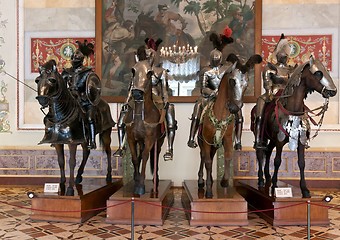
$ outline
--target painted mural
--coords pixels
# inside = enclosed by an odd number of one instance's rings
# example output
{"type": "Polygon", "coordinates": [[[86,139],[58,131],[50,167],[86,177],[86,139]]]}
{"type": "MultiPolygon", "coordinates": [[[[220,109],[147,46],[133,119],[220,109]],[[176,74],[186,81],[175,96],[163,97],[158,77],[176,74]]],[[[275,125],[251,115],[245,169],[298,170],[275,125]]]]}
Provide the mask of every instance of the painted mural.
{"type": "MultiPolygon", "coordinates": [[[[226,57],[229,53],[235,53],[241,57],[247,58],[254,53],[255,47],[254,43],[255,25],[255,1],[250,0],[227,0],[221,1],[217,0],[197,1],[172,0],[168,1],[107,0],[102,0],[102,77],[104,89],[103,93],[107,96],[126,96],[130,78],[130,69],[135,63],[135,59],[134,54],[137,48],[143,44],[145,38],[160,38],[164,41],[160,47],[181,47],[185,46],[193,47],[198,46],[198,51],[200,55],[200,61],[201,69],[205,66],[209,66],[209,54],[213,47],[209,37],[211,30],[221,35],[225,27],[228,26],[232,29],[232,36],[235,42],[223,50],[226,57]]],[[[253,86],[248,87],[253,92],[253,86]]]]}

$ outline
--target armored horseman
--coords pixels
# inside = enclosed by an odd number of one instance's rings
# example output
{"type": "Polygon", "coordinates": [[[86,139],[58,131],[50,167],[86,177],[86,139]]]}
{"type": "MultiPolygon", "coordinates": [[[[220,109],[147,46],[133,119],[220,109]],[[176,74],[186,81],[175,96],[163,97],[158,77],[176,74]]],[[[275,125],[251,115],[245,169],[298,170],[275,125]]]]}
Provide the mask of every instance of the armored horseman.
{"type": "Polygon", "coordinates": [[[273,100],[274,96],[280,94],[280,90],[284,89],[288,80],[296,67],[288,65],[288,59],[291,53],[291,49],[289,45],[288,40],[284,38],[284,34],[281,34],[281,37],[274,50],[272,56],[277,59],[275,64],[268,62],[264,69],[262,73],[263,86],[266,92],[260,96],[257,100],[256,109],[256,117],[255,134],[255,138],[254,149],[266,149],[266,144],[262,142],[261,135],[262,131],[263,117],[265,105],[273,100]]]}
{"type": "MultiPolygon", "coordinates": [[[[145,64],[149,64],[152,68],[153,73],[152,78],[152,98],[156,105],[159,109],[163,108],[166,109],[165,117],[167,129],[168,147],[166,152],[164,155],[164,160],[173,160],[173,145],[175,134],[177,127],[177,122],[175,119],[175,112],[174,105],[169,103],[169,96],[168,77],[167,70],[154,64],[157,49],[162,40],[158,39],[156,42],[152,39],[147,38],[145,41],[146,45],[138,49],[136,57],[136,61],[145,61],[145,64]],[[145,50],[146,55],[142,56],[145,50]]],[[[124,151],[122,145],[123,147],[123,143],[125,134],[125,127],[124,120],[126,115],[131,108],[129,104],[131,100],[133,87],[131,81],[129,88],[128,95],[123,106],[119,117],[118,124],[118,132],[119,146],[118,150],[114,154],[114,156],[122,156],[124,151]]]]}
{"type": "Polygon", "coordinates": [[[215,33],[210,34],[210,39],[213,43],[214,47],[210,54],[210,65],[203,75],[202,88],[202,93],[198,98],[195,104],[191,119],[191,123],[189,139],[187,145],[192,148],[196,148],[198,146],[195,140],[195,136],[199,126],[203,110],[207,104],[207,102],[213,98],[217,95],[218,88],[222,78],[228,68],[228,65],[222,65],[222,51],[224,47],[228,44],[233,42],[233,40],[230,36],[232,31],[227,27],[224,31],[224,35],[219,36],[215,33]]]}
{"type": "Polygon", "coordinates": [[[95,125],[96,121],[95,117],[96,111],[97,106],[100,101],[101,87],[101,83],[98,77],[91,68],[88,68],[83,65],[84,58],[89,56],[94,53],[93,49],[94,45],[84,40],[84,44],[78,41],[77,40],[78,48],[71,57],[71,61],[72,67],[65,69],[62,73],[63,78],[67,81],[70,90],[72,94],[77,100],[82,110],[86,117],[88,128],[89,129],[87,139],[88,137],[88,147],[91,149],[96,149],[96,144],[95,139],[96,129],[95,125]]]}

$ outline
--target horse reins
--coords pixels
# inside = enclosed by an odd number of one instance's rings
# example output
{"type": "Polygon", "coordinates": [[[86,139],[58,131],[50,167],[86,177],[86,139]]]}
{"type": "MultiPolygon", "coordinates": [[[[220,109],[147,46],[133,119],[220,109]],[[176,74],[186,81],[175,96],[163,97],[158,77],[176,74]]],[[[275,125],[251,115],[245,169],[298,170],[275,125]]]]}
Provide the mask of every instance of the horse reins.
{"type": "Polygon", "coordinates": [[[308,111],[300,112],[295,112],[289,111],[283,107],[280,101],[279,102],[280,98],[277,98],[275,102],[275,113],[277,122],[280,129],[284,134],[290,138],[297,140],[298,139],[294,138],[284,129],[279,120],[279,110],[281,110],[284,114],[288,115],[299,116],[304,115],[306,114],[310,120],[313,124],[313,125],[317,125],[318,127],[315,134],[310,138],[302,139],[305,140],[309,140],[313,139],[317,136],[322,124],[324,117],[324,115],[328,107],[329,101],[328,97],[325,99],[325,103],[321,106],[311,110],[305,105],[304,104],[304,108],[308,111]],[[311,113],[315,116],[320,116],[321,114],[321,117],[318,123],[307,113],[311,113]],[[320,113],[315,114],[314,111],[318,110],[321,109],[320,113]]]}

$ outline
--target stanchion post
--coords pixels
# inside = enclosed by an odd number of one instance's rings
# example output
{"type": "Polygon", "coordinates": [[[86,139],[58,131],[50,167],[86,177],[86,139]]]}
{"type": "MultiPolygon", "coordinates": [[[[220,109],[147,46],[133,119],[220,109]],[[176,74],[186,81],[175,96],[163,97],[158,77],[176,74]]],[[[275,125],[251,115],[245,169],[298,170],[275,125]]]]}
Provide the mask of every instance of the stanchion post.
{"type": "Polygon", "coordinates": [[[131,202],[131,240],[134,240],[134,197],[132,197],[131,202]]]}
{"type": "Polygon", "coordinates": [[[310,240],[310,226],[311,222],[310,217],[310,202],[308,199],[307,204],[307,234],[308,240],[310,240]]]}

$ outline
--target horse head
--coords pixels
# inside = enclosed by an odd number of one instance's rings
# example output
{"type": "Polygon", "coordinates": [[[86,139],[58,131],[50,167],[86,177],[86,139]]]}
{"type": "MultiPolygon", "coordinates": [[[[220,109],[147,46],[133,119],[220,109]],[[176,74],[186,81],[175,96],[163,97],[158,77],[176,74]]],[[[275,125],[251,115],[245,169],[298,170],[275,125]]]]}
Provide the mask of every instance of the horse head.
{"type": "Polygon", "coordinates": [[[231,62],[232,64],[230,71],[228,75],[228,89],[230,89],[231,98],[229,100],[227,104],[230,112],[232,113],[236,113],[242,108],[243,104],[243,96],[246,89],[248,85],[249,80],[248,73],[255,65],[262,62],[262,59],[260,55],[255,55],[251,56],[245,64],[234,54],[230,54],[227,59],[227,62],[231,62]]]}
{"type": "Polygon", "coordinates": [[[337,89],[328,71],[322,63],[318,60],[315,60],[311,55],[309,62],[310,69],[309,70],[313,77],[319,81],[319,83],[323,86],[320,93],[321,93],[324,98],[327,98],[335,96],[337,92],[337,89]]]}
{"type": "Polygon", "coordinates": [[[61,92],[60,83],[58,83],[62,80],[63,80],[57,69],[55,60],[50,60],[39,67],[39,71],[40,75],[34,80],[37,84],[37,89],[38,95],[36,98],[40,104],[44,107],[46,107],[49,103],[50,98],[57,95],[61,92]]]}

